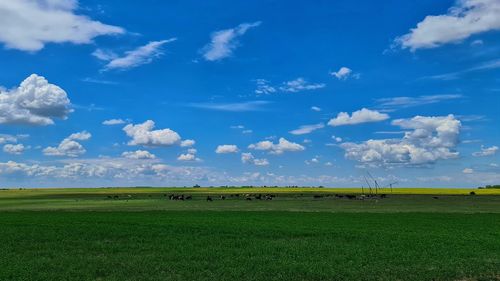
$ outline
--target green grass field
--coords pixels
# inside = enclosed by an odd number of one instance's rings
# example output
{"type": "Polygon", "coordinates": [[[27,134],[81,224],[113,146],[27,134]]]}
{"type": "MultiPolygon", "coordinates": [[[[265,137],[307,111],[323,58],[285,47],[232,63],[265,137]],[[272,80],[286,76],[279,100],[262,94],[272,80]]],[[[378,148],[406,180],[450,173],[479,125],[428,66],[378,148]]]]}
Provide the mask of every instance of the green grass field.
{"type": "Polygon", "coordinates": [[[382,199],[351,200],[332,196],[336,194],[355,194],[355,189],[246,189],[240,188],[208,189],[104,188],[91,189],[0,190],[0,269],[0,280],[500,280],[500,197],[493,192],[480,190],[475,196],[467,195],[471,190],[410,189],[405,192],[399,189],[382,199]],[[272,193],[277,196],[273,200],[245,200],[243,194],[272,193]],[[170,193],[192,195],[194,199],[185,201],[171,201],[165,195],[170,193]],[[214,202],[206,202],[207,195],[214,197],[214,202]],[[225,194],[226,200],[216,199],[225,194]],[[242,194],[238,198],[230,194],[242,194]]]}

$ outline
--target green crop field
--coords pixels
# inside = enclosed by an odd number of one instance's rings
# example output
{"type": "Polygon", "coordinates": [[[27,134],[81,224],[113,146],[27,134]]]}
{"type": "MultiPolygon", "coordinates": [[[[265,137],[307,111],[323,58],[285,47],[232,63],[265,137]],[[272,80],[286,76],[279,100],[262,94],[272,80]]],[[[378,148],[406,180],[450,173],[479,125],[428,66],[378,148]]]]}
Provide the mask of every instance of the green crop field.
{"type": "Polygon", "coordinates": [[[0,280],[500,280],[500,197],[497,190],[436,189],[395,189],[384,198],[361,197],[358,189],[300,188],[100,188],[96,189],[42,189],[0,190],[0,280]],[[192,200],[169,200],[169,195],[191,196],[192,200]],[[272,200],[257,200],[258,194],[273,194],[272,200]],[[352,199],[347,199],[346,194],[357,196],[352,199]],[[206,201],[208,195],[214,201],[206,201]]]}

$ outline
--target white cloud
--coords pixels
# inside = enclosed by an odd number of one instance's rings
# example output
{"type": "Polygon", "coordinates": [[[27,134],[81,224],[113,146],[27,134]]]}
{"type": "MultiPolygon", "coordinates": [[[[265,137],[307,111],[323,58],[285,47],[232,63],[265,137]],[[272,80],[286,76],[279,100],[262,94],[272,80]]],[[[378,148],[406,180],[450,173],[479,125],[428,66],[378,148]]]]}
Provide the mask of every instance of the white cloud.
{"type": "Polygon", "coordinates": [[[19,87],[9,90],[3,90],[0,86],[0,124],[19,124],[42,125],[49,125],[54,123],[53,118],[57,118],[66,119],[68,115],[72,110],[70,108],[71,104],[65,91],[58,86],[48,82],[44,77],[32,74],[21,83],[19,87]]]}
{"type": "Polygon", "coordinates": [[[0,175],[5,176],[13,176],[18,182],[23,176],[30,180],[34,178],[34,186],[41,186],[38,178],[51,179],[50,184],[52,185],[58,183],[56,180],[60,180],[61,186],[81,186],[86,183],[87,186],[93,186],[104,181],[109,180],[109,184],[115,184],[119,182],[124,185],[131,185],[144,184],[144,181],[160,184],[166,180],[170,181],[181,182],[185,184],[195,181],[210,179],[215,176],[213,171],[204,168],[177,166],[172,166],[161,163],[156,159],[145,159],[139,160],[120,157],[120,158],[75,159],[67,160],[61,160],[51,165],[40,163],[32,164],[20,163],[12,161],[4,162],[0,162],[0,175]],[[69,181],[66,179],[74,179],[79,181],[69,181]]]}
{"type": "Polygon", "coordinates": [[[497,147],[499,146],[495,146],[487,147],[481,146],[481,150],[477,152],[472,153],[472,155],[476,157],[491,156],[496,154],[499,148],[497,147]]]}
{"type": "Polygon", "coordinates": [[[317,164],[320,162],[319,158],[317,157],[315,157],[310,160],[305,160],[304,162],[306,165],[317,164]]]}
{"type": "Polygon", "coordinates": [[[469,73],[472,73],[480,71],[492,70],[500,68],[500,59],[494,59],[492,60],[486,61],[469,68],[463,69],[459,71],[458,71],[435,75],[422,77],[421,79],[426,79],[445,80],[452,80],[457,79],[469,73]]]}
{"type": "Polygon", "coordinates": [[[342,138],[341,137],[333,136],[332,135],[332,139],[336,141],[337,142],[342,142],[342,138]]]}
{"type": "Polygon", "coordinates": [[[152,41],[145,45],[137,48],[133,50],[125,52],[125,55],[121,56],[111,55],[113,53],[106,53],[105,51],[98,49],[93,54],[96,58],[109,62],[104,66],[103,70],[124,70],[136,67],[142,65],[151,63],[155,59],[160,57],[163,55],[162,46],[173,41],[178,40],[175,38],[171,38],[167,40],[156,41],[152,41]]]}
{"type": "Polygon", "coordinates": [[[3,151],[6,153],[12,154],[19,155],[23,153],[25,149],[25,146],[22,144],[7,144],[3,146],[3,151]]]}
{"type": "Polygon", "coordinates": [[[86,131],[81,131],[83,132],[74,133],[69,136],[68,139],[74,140],[78,140],[83,141],[87,140],[91,138],[91,134],[90,133],[86,131]]]}
{"type": "Polygon", "coordinates": [[[194,146],[196,142],[194,140],[190,139],[185,139],[187,140],[182,140],[180,144],[181,147],[190,147],[194,146]]]}
{"type": "Polygon", "coordinates": [[[158,146],[170,146],[178,143],[182,140],[178,133],[170,129],[153,130],[155,126],[155,122],[151,120],[147,120],[147,121],[141,124],[133,125],[135,124],[129,124],[123,128],[127,136],[133,138],[128,143],[128,145],[158,146]]]}
{"type": "Polygon", "coordinates": [[[399,97],[385,98],[377,99],[376,102],[383,108],[388,109],[392,109],[405,108],[438,103],[444,101],[458,99],[463,98],[463,96],[459,94],[442,94],[440,95],[431,95],[412,97],[399,97]]]}
{"type": "Polygon", "coordinates": [[[307,125],[303,125],[296,129],[288,132],[294,135],[299,135],[308,134],[314,131],[325,127],[326,126],[322,123],[318,123],[320,124],[307,125]]]}
{"type": "Polygon", "coordinates": [[[461,171],[465,174],[470,174],[474,173],[474,170],[470,168],[466,168],[461,171]]]}
{"type": "Polygon", "coordinates": [[[232,55],[234,50],[239,46],[238,38],[245,34],[249,29],[259,26],[261,23],[259,20],[258,22],[248,23],[243,23],[234,28],[216,31],[211,34],[211,42],[204,46],[201,51],[205,60],[210,61],[216,61],[228,57],[232,55]]]}
{"type": "Polygon", "coordinates": [[[186,105],[191,107],[212,110],[221,111],[236,112],[259,111],[264,110],[264,106],[272,103],[268,101],[262,101],[258,100],[256,101],[252,101],[233,103],[193,103],[186,105]]]}
{"type": "MultiPolygon", "coordinates": [[[[191,161],[202,161],[201,159],[196,157],[197,149],[193,148],[189,148],[186,153],[184,153],[178,156],[177,160],[182,161],[188,162],[191,161]]],[[[193,146],[194,144],[194,140],[192,144],[193,146]]]]}
{"type": "Polygon", "coordinates": [[[371,122],[377,122],[387,120],[389,117],[389,115],[374,110],[370,110],[365,108],[361,108],[363,109],[353,112],[351,116],[346,112],[342,112],[338,113],[337,117],[332,119],[328,123],[328,125],[333,126],[352,125],[371,122]]]}
{"type": "Polygon", "coordinates": [[[267,140],[258,142],[259,143],[249,145],[248,148],[256,150],[260,150],[269,151],[269,153],[274,154],[281,154],[285,152],[292,152],[301,151],[305,150],[305,147],[297,143],[291,142],[289,141],[284,138],[280,138],[277,144],[275,144],[272,142],[267,140]]]}
{"type": "Polygon", "coordinates": [[[93,56],[100,60],[106,61],[110,61],[118,57],[118,55],[110,50],[96,49],[93,53],[92,51],[92,56],[93,56]]]}
{"type": "Polygon", "coordinates": [[[273,86],[271,86],[267,80],[263,79],[256,79],[256,84],[257,86],[255,90],[255,93],[259,95],[264,94],[272,94],[277,92],[277,89],[273,86]]]}
{"type": "Polygon", "coordinates": [[[404,49],[409,48],[412,52],[418,49],[435,48],[445,44],[463,41],[473,35],[493,30],[500,30],[500,2],[497,0],[458,0],[454,6],[450,8],[446,14],[434,16],[426,16],[423,21],[419,22],[416,27],[411,29],[409,33],[395,39],[395,46],[399,46],[404,49]]]}
{"type": "Polygon", "coordinates": [[[430,164],[442,159],[449,159],[458,157],[459,153],[455,151],[460,131],[461,123],[452,115],[447,116],[431,117],[417,116],[410,119],[402,119],[394,120],[392,124],[411,131],[405,132],[403,139],[392,139],[370,140],[359,143],[346,142],[340,145],[345,151],[346,158],[358,161],[364,164],[379,166],[402,165],[423,165],[430,164]]]}
{"type": "Polygon", "coordinates": [[[191,161],[198,161],[196,162],[203,161],[199,158],[197,158],[195,154],[191,153],[187,152],[189,153],[181,154],[177,159],[177,160],[182,161],[188,162],[191,161]]]}
{"type": "Polygon", "coordinates": [[[104,125],[118,125],[125,124],[126,122],[125,120],[121,119],[108,119],[110,120],[106,120],[101,123],[104,125]]]}
{"type": "Polygon", "coordinates": [[[290,92],[294,93],[302,91],[310,90],[314,90],[324,88],[326,85],[322,83],[310,83],[303,78],[299,77],[297,79],[285,82],[283,84],[279,89],[282,91],[286,92],[290,92]]]}
{"type": "Polygon", "coordinates": [[[4,43],[7,48],[28,51],[37,51],[43,48],[46,43],[64,43],[69,42],[75,44],[90,44],[95,37],[103,35],[110,35],[121,34],[126,31],[119,27],[104,24],[98,21],[95,21],[86,16],[74,14],[78,7],[78,2],[75,0],[17,0],[13,1],[3,0],[0,3],[0,42],[4,43]]]}
{"type": "Polygon", "coordinates": [[[312,106],[311,109],[313,111],[314,111],[318,112],[322,110],[321,108],[316,106],[312,106]]]}
{"type": "Polygon", "coordinates": [[[353,72],[350,68],[346,67],[341,67],[338,71],[334,72],[332,72],[329,74],[335,77],[339,80],[346,80],[349,78],[358,79],[360,78],[360,74],[358,73],[353,73],[353,72]]]}
{"type": "Polygon", "coordinates": [[[235,145],[229,145],[226,144],[222,145],[218,145],[215,151],[216,153],[220,154],[237,153],[239,150],[237,146],[235,145]]]}
{"type": "Polygon", "coordinates": [[[251,153],[242,153],[241,155],[241,159],[242,163],[247,164],[252,164],[258,166],[265,166],[269,165],[269,161],[268,160],[264,158],[260,159],[256,159],[251,153]]]}
{"type": "Polygon", "coordinates": [[[17,137],[12,135],[4,134],[0,134],[0,144],[2,144],[10,142],[15,142],[13,143],[17,142],[17,137]]]}
{"type": "Polygon", "coordinates": [[[236,129],[241,130],[241,133],[244,134],[249,134],[253,132],[253,130],[249,129],[245,129],[245,126],[241,125],[233,125],[235,126],[230,126],[231,129],[236,129]]]}
{"type": "Polygon", "coordinates": [[[181,154],[177,159],[177,160],[182,161],[194,161],[196,158],[197,157],[193,154],[187,153],[185,154],[181,154]]]}
{"type": "Polygon", "coordinates": [[[156,157],[156,156],[148,151],[144,150],[137,150],[135,151],[127,151],[122,153],[122,157],[128,158],[131,159],[155,159],[156,157]]]}
{"type": "Polygon", "coordinates": [[[60,144],[56,147],[48,147],[43,150],[44,155],[51,156],[59,156],[78,157],[86,152],[85,148],[77,141],[83,141],[87,140],[91,138],[91,134],[86,131],[76,133],[72,134],[68,137],[62,140],[60,144]]]}
{"type": "Polygon", "coordinates": [[[482,46],[484,44],[483,40],[478,39],[473,41],[469,44],[472,46],[482,46]]]}

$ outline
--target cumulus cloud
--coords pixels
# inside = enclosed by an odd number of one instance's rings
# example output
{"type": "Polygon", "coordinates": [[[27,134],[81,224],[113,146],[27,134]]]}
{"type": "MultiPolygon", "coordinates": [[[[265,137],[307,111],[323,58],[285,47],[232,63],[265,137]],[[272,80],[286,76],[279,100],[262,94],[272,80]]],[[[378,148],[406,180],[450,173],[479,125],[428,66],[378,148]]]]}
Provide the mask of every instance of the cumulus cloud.
{"type": "Polygon", "coordinates": [[[487,147],[481,146],[481,150],[473,153],[471,154],[476,157],[491,156],[496,154],[499,148],[497,147],[499,146],[495,146],[487,147]]]}
{"type": "Polygon", "coordinates": [[[196,158],[197,157],[193,154],[187,153],[185,154],[181,154],[177,159],[177,160],[182,161],[194,161],[196,158]]]}
{"type": "Polygon", "coordinates": [[[294,135],[299,135],[308,134],[314,131],[325,127],[326,126],[322,123],[318,123],[320,124],[307,125],[303,125],[296,129],[288,132],[294,135]]]}
{"type": "Polygon", "coordinates": [[[194,141],[196,140],[189,139],[185,139],[187,140],[182,140],[180,144],[181,147],[190,147],[194,146],[196,142],[194,141]]]}
{"type": "Polygon", "coordinates": [[[222,145],[218,145],[215,151],[217,154],[221,154],[236,153],[239,151],[238,147],[235,145],[231,145],[226,144],[222,145]]]}
{"type": "Polygon", "coordinates": [[[375,110],[371,110],[364,108],[360,109],[362,110],[354,111],[351,116],[346,112],[342,112],[338,113],[337,117],[332,119],[328,123],[328,125],[333,126],[352,125],[371,122],[377,122],[387,120],[390,116],[384,113],[381,113],[375,110]]]}
{"type": "Polygon", "coordinates": [[[338,71],[334,72],[332,72],[329,74],[335,77],[339,80],[347,80],[348,78],[359,79],[360,75],[359,73],[353,73],[353,72],[350,68],[346,67],[341,67],[338,71]]]}
{"type": "Polygon", "coordinates": [[[41,125],[49,125],[54,124],[53,118],[66,119],[71,110],[71,104],[65,91],[58,86],[50,83],[43,77],[36,74],[32,74],[21,83],[20,86],[10,90],[3,90],[0,86],[0,124],[18,124],[41,125]]]}
{"type": "Polygon", "coordinates": [[[392,124],[408,130],[402,139],[387,139],[375,140],[371,139],[360,143],[345,142],[340,145],[345,151],[345,157],[349,159],[358,161],[364,164],[378,166],[403,165],[413,165],[413,166],[430,164],[442,159],[449,159],[458,157],[459,153],[455,151],[461,127],[461,123],[453,115],[433,117],[417,116],[410,119],[402,119],[394,120],[392,124]]]}
{"type": "Polygon", "coordinates": [[[127,135],[133,139],[128,142],[128,145],[158,146],[170,146],[178,143],[182,140],[178,133],[170,129],[153,130],[155,126],[155,122],[151,120],[148,120],[141,124],[130,124],[126,125],[123,129],[127,135]]]}
{"type": "Polygon", "coordinates": [[[242,163],[247,164],[252,164],[258,166],[265,166],[269,165],[269,161],[268,160],[264,158],[260,159],[255,158],[252,154],[253,153],[242,153],[241,155],[241,159],[242,163]]]}
{"type": "MultiPolygon", "coordinates": [[[[108,179],[111,185],[121,181],[122,184],[129,185],[133,182],[137,183],[152,182],[161,183],[167,180],[171,181],[189,183],[193,181],[207,180],[214,176],[214,172],[204,168],[177,166],[167,165],[159,162],[155,159],[145,159],[139,160],[120,157],[121,158],[80,159],[62,160],[49,165],[42,163],[31,164],[14,162],[15,161],[0,162],[0,176],[13,176],[19,181],[23,176],[29,179],[46,178],[52,180],[51,185],[58,182],[54,180],[64,180],[60,183],[65,186],[72,183],[67,181],[67,179],[73,179],[78,180],[74,185],[80,186],[84,183],[95,181],[96,179],[101,183],[108,179]]],[[[40,185],[36,180],[35,184],[40,185]]]]}
{"type": "Polygon", "coordinates": [[[269,151],[269,153],[274,154],[282,154],[285,152],[292,152],[301,151],[305,150],[305,147],[297,143],[291,142],[287,140],[284,138],[280,138],[277,144],[275,144],[272,142],[268,140],[257,142],[259,143],[249,145],[248,148],[252,149],[257,150],[269,151]]]}
{"type": "Polygon", "coordinates": [[[104,24],[98,21],[93,20],[86,16],[74,14],[78,7],[78,2],[75,0],[17,0],[13,1],[0,1],[0,42],[4,43],[7,48],[28,51],[37,51],[43,48],[46,43],[64,43],[69,42],[75,44],[89,44],[96,36],[121,34],[126,31],[120,27],[104,24]]]}
{"type": "Polygon", "coordinates": [[[337,136],[332,136],[332,139],[336,141],[337,142],[342,142],[342,138],[337,136]]]}
{"type": "Polygon", "coordinates": [[[322,83],[309,83],[308,81],[301,77],[297,78],[297,79],[285,82],[283,84],[279,89],[282,91],[286,92],[290,92],[294,93],[302,91],[313,90],[324,88],[326,85],[322,83]]]}
{"type": "Polygon", "coordinates": [[[243,23],[234,28],[216,31],[211,34],[211,42],[204,46],[201,51],[203,56],[205,60],[210,61],[215,61],[232,56],[233,52],[239,45],[238,39],[246,33],[250,29],[259,26],[262,22],[258,21],[251,23],[243,23]]]}
{"type": "Polygon", "coordinates": [[[196,157],[197,150],[194,148],[189,148],[186,153],[184,153],[178,156],[177,160],[182,161],[202,161],[200,158],[196,157]]]}
{"type": "Polygon", "coordinates": [[[450,8],[446,14],[434,16],[426,16],[423,21],[419,22],[416,27],[411,29],[409,33],[395,39],[395,46],[399,46],[403,49],[409,48],[412,52],[418,49],[435,48],[445,44],[463,41],[473,35],[493,30],[500,30],[500,2],[497,0],[458,0],[455,5],[450,8]]]}
{"type": "Polygon", "coordinates": [[[156,156],[148,151],[144,150],[137,150],[135,151],[127,151],[122,153],[122,157],[128,158],[131,159],[155,159],[156,157],[156,156]]]}
{"type": "Polygon", "coordinates": [[[44,155],[49,156],[60,156],[77,157],[85,153],[86,149],[77,141],[83,141],[87,140],[91,138],[91,134],[86,131],[76,133],[72,134],[68,137],[62,140],[60,144],[56,147],[48,147],[43,150],[44,155]]]}
{"type": "Polygon", "coordinates": [[[2,144],[10,142],[15,142],[13,143],[17,142],[17,137],[12,135],[4,134],[0,134],[0,144],[2,144]]]}
{"type": "Polygon", "coordinates": [[[3,151],[6,153],[10,154],[19,155],[23,153],[25,149],[25,146],[22,144],[7,144],[3,146],[3,151]]]}
{"type": "Polygon", "coordinates": [[[121,119],[108,119],[110,120],[106,120],[101,123],[104,125],[118,125],[125,124],[126,122],[125,120],[121,119]]]}
{"type": "Polygon", "coordinates": [[[99,49],[94,51],[93,55],[97,58],[101,60],[107,61],[107,63],[102,70],[124,70],[137,67],[141,65],[147,64],[151,63],[154,59],[161,57],[163,54],[162,47],[166,44],[178,40],[175,38],[171,38],[167,40],[156,41],[152,41],[145,45],[137,48],[133,50],[127,51],[123,56],[119,56],[113,53],[104,51],[99,49]]]}
{"type": "Polygon", "coordinates": [[[316,106],[312,106],[311,109],[313,111],[314,111],[318,112],[322,110],[321,108],[316,106]]]}
{"type": "Polygon", "coordinates": [[[465,174],[470,174],[474,173],[474,170],[470,168],[466,168],[461,171],[465,174]]]}

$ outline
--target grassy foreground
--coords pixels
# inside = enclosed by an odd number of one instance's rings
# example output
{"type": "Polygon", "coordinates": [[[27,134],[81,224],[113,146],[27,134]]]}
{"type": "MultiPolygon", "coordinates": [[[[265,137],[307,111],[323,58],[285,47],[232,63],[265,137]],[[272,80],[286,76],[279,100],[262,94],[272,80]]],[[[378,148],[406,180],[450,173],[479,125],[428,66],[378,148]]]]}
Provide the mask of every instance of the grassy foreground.
{"type": "Polygon", "coordinates": [[[88,189],[0,190],[0,280],[268,280],[500,280],[500,196],[476,190],[476,195],[469,195],[470,190],[410,190],[388,193],[387,198],[365,199],[348,199],[334,194],[356,194],[354,189],[302,189],[186,188],[104,188],[88,189]],[[190,195],[193,199],[184,201],[168,200],[168,194],[190,195]],[[277,195],[271,200],[255,200],[256,193],[271,193],[277,195]],[[252,194],[252,200],[246,200],[247,194],[252,194]],[[207,202],[207,196],[213,197],[214,201],[207,202]]]}
{"type": "Polygon", "coordinates": [[[2,239],[0,261],[0,280],[500,280],[500,214],[438,214],[302,213],[280,212],[28,212],[0,213],[0,235],[2,239]]]}

